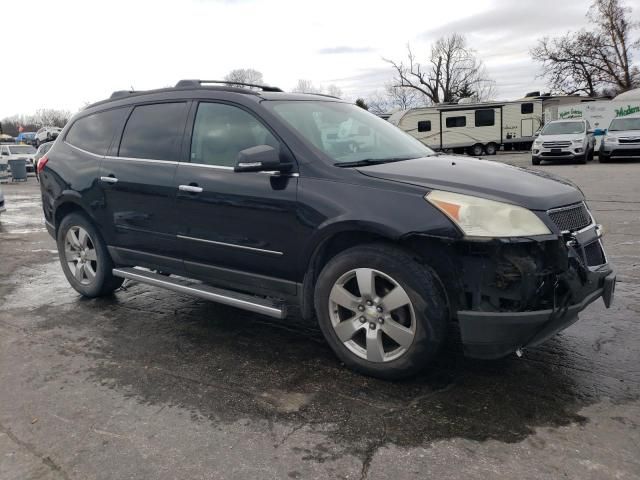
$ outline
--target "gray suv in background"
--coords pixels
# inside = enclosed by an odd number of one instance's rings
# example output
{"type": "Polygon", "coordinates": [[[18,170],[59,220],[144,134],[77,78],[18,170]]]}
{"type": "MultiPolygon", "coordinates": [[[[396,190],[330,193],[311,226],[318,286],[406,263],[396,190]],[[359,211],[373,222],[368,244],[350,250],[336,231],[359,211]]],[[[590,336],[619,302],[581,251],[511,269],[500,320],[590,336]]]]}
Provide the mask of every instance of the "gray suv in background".
{"type": "Polygon", "coordinates": [[[599,157],[601,163],[605,163],[614,159],[631,158],[640,159],[640,115],[632,115],[627,117],[614,119],[605,133],[600,146],[599,157]]]}

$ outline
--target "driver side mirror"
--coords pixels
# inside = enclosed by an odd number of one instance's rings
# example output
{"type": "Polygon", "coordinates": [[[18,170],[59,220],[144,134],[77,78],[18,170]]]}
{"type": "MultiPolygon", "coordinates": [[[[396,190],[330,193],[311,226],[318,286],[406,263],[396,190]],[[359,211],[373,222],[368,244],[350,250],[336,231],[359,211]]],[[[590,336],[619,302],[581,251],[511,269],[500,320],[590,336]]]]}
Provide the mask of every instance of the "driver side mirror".
{"type": "Polygon", "coordinates": [[[3,151],[2,154],[2,156],[9,156],[9,153],[5,151],[3,151]]]}
{"type": "Polygon", "coordinates": [[[248,172],[271,171],[281,171],[291,166],[280,161],[280,151],[269,145],[259,145],[242,150],[238,154],[234,170],[236,172],[248,172]]]}

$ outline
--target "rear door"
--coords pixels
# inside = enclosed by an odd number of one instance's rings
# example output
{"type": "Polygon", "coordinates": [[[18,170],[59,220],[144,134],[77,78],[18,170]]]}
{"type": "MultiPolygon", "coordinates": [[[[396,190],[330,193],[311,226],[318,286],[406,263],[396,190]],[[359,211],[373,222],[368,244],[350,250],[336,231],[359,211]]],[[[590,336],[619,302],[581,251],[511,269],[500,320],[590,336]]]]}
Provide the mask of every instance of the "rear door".
{"type": "Polygon", "coordinates": [[[180,164],[176,175],[177,199],[180,223],[178,235],[187,273],[211,282],[254,291],[270,291],[295,294],[294,282],[297,254],[300,248],[298,220],[296,212],[297,174],[285,174],[262,172],[234,172],[233,168],[239,151],[253,146],[266,144],[281,149],[287,148],[254,113],[234,104],[211,102],[201,102],[193,111],[188,131],[192,131],[191,141],[185,144],[189,161],[180,164]]]}
{"type": "Polygon", "coordinates": [[[177,168],[189,103],[184,101],[135,105],[131,110],[120,135],[115,138],[109,153],[102,162],[99,181],[104,193],[105,212],[109,220],[108,243],[112,249],[112,253],[120,262],[178,271],[183,268],[176,240],[177,226],[174,179],[177,168]]]}

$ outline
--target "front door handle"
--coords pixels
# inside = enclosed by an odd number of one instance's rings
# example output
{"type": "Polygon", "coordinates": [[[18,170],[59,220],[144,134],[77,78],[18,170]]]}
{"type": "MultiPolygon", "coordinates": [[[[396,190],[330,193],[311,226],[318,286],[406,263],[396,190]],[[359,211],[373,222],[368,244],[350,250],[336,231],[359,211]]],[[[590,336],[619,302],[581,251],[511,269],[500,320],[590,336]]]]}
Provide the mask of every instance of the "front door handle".
{"type": "Polygon", "coordinates": [[[200,193],[204,190],[202,189],[204,188],[193,185],[179,185],[179,190],[181,191],[193,193],[200,193]]]}
{"type": "Polygon", "coordinates": [[[102,182],[114,184],[118,182],[118,180],[116,177],[110,176],[101,176],[100,179],[102,182]]]}

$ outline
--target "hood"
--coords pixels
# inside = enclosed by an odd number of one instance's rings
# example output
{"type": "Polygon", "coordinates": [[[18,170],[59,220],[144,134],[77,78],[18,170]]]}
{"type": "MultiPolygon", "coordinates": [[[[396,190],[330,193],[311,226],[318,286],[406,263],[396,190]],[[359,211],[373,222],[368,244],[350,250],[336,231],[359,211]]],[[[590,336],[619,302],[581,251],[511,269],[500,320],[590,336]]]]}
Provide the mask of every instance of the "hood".
{"type": "Polygon", "coordinates": [[[586,136],[585,133],[576,133],[572,134],[567,134],[545,135],[538,135],[537,140],[544,142],[565,141],[569,141],[577,139],[583,140],[586,136]]]}
{"type": "Polygon", "coordinates": [[[534,210],[545,210],[582,201],[584,197],[578,188],[567,180],[543,172],[523,169],[496,162],[460,156],[439,155],[415,159],[357,168],[363,175],[425,187],[426,190],[436,189],[481,197],[518,205],[534,210]]]}
{"type": "Polygon", "coordinates": [[[623,138],[627,138],[638,139],[640,142],[640,130],[621,130],[619,131],[607,131],[606,136],[608,137],[623,138]]]}

